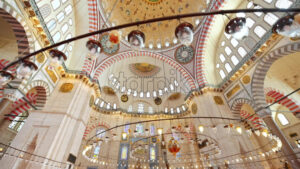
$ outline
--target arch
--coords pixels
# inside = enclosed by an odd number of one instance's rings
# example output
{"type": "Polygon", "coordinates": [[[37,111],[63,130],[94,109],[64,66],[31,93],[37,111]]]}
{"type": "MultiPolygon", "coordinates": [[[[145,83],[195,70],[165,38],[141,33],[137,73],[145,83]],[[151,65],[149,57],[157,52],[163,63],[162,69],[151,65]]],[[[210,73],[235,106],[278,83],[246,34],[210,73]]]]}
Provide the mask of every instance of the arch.
{"type": "Polygon", "coordinates": [[[44,81],[40,80],[36,80],[36,81],[31,82],[27,87],[23,89],[24,93],[26,93],[32,89],[35,88],[37,92],[37,100],[35,105],[37,109],[42,109],[44,106],[47,100],[47,96],[51,95],[50,94],[50,89],[48,84],[44,81]]]}
{"type": "MultiPolygon", "coordinates": [[[[255,105],[255,110],[266,107],[267,105],[264,92],[264,80],[268,71],[273,63],[277,60],[284,56],[297,52],[300,52],[300,42],[296,42],[298,43],[294,43],[283,46],[274,50],[260,60],[255,69],[254,72],[251,84],[251,88],[255,105]]],[[[299,118],[300,114],[300,112],[298,116],[299,118]]]]}
{"type": "Polygon", "coordinates": [[[153,58],[158,59],[169,64],[170,66],[179,71],[182,76],[188,83],[191,89],[196,89],[196,83],[191,75],[188,71],[186,71],[184,67],[172,59],[166,56],[159,54],[146,51],[141,51],[137,52],[133,51],[128,51],[130,52],[123,52],[108,58],[101,63],[102,64],[98,66],[95,73],[94,79],[97,79],[104,71],[106,69],[115,63],[120,61],[124,59],[136,57],[141,56],[148,56],[153,58]]]}
{"type": "Polygon", "coordinates": [[[13,106],[13,111],[10,112],[10,116],[6,116],[8,117],[6,119],[10,120],[14,120],[16,117],[25,112],[31,109],[31,105],[36,105],[37,101],[37,94],[35,93],[27,93],[26,96],[23,97],[14,102],[12,106],[13,106]]]}
{"type": "Polygon", "coordinates": [[[253,126],[253,127],[257,128],[261,128],[261,124],[262,122],[260,118],[257,115],[251,116],[252,113],[245,110],[242,110],[243,105],[247,104],[251,107],[254,108],[254,102],[246,98],[237,98],[237,100],[236,98],[232,104],[231,109],[235,115],[236,114],[237,114],[241,116],[241,118],[248,119],[248,121],[250,121],[253,126]]]}
{"type": "Polygon", "coordinates": [[[250,100],[246,98],[238,98],[237,100],[236,98],[232,104],[231,109],[232,110],[234,114],[240,114],[241,109],[244,104],[247,104],[254,108],[254,104],[253,101],[250,100]]]}
{"type": "Polygon", "coordinates": [[[10,24],[15,35],[17,40],[18,50],[18,54],[19,56],[26,55],[32,52],[34,52],[34,42],[28,26],[27,26],[25,21],[22,17],[22,15],[19,15],[17,11],[11,5],[4,1],[3,3],[3,0],[0,4],[0,16],[10,24]]]}
{"type": "Polygon", "coordinates": [[[107,129],[111,128],[110,127],[109,124],[108,124],[104,122],[100,122],[98,123],[93,125],[89,127],[86,127],[83,137],[83,139],[87,139],[86,138],[89,134],[89,133],[95,129],[95,128],[99,127],[103,127],[107,129]]]}
{"type": "MultiPolygon", "coordinates": [[[[205,77],[204,66],[204,57],[206,42],[209,39],[208,34],[211,28],[211,26],[214,22],[214,15],[209,15],[211,16],[208,16],[203,19],[203,23],[204,23],[200,31],[198,38],[195,55],[196,61],[196,65],[195,69],[196,74],[196,78],[199,86],[205,86],[207,82],[205,77]]],[[[223,3],[227,0],[216,0],[215,4],[214,5],[211,9],[211,11],[218,10],[225,4],[223,3]]]]}
{"type": "MultiPolygon", "coordinates": [[[[288,98],[286,98],[282,100],[277,103],[288,108],[296,117],[300,117],[300,107],[298,103],[292,99],[288,98]]],[[[286,95],[276,89],[270,88],[266,88],[265,91],[266,98],[266,102],[270,104],[276,101],[285,96],[286,95]]]]}

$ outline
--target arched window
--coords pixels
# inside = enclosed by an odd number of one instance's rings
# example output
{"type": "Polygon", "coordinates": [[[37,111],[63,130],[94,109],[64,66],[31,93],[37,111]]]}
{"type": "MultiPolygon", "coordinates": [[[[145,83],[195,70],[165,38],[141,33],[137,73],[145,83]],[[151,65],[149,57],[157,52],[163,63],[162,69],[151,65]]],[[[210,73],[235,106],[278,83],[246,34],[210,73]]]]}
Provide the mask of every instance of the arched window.
{"type": "Polygon", "coordinates": [[[232,63],[235,65],[236,65],[240,62],[239,61],[235,55],[234,54],[231,58],[232,63]]]}
{"type": "Polygon", "coordinates": [[[232,71],[232,69],[229,63],[226,63],[225,66],[225,68],[228,73],[232,71]]]}
{"type": "Polygon", "coordinates": [[[277,113],[279,114],[277,115],[279,122],[280,120],[281,125],[284,125],[282,126],[287,125],[289,124],[289,122],[285,116],[281,113],[277,113]]]}
{"type": "Polygon", "coordinates": [[[53,19],[51,20],[47,23],[47,27],[49,31],[52,31],[56,26],[56,21],[53,19]]]}
{"type": "Polygon", "coordinates": [[[60,4],[60,0],[53,0],[51,3],[53,10],[55,10],[59,8],[61,3],[60,4]]]}
{"type": "Polygon", "coordinates": [[[222,79],[224,79],[226,76],[223,70],[220,70],[219,73],[222,79]]]}
{"type": "Polygon", "coordinates": [[[259,26],[257,26],[256,28],[255,26],[254,33],[260,38],[264,37],[263,36],[266,32],[266,31],[263,27],[259,26]]]}
{"type": "Polygon", "coordinates": [[[279,0],[275,3],[275,7],[280,8],[284,8],[284,9],[288,8],[293,4],[291,3],[294,3],[289,0],[279,0]]]}

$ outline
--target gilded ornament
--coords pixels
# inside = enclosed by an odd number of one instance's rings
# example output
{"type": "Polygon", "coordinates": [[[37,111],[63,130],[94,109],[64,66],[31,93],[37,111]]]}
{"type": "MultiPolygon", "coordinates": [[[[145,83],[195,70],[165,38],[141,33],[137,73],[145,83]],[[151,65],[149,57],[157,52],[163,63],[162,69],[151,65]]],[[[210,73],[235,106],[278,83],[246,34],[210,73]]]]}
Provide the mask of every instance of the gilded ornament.
{"type": "Polygon", "coordinates": [[[226,94],[227,98],[229,98],[239,91],[240,89],[240,85],[237,84],[234,88],[233,88],[226,94]]]}
{"type": "Polygon", "coordinates": [[[105,85],[102,89],[105,94],[110,95],[115,95],[115,94],[114,90],[110,87],[106,86],[105,85]]]}
{"type": "Polygon", "coordinates": [[[46,68],[45,66],[45,69],[46,71],[53,83],[56,83],[58,79],[58,78],[55,72],[54,73],[54,69],[50,68],[49,67],[48,65],[46,68]]]}
{"type": "Polygon", "coordinates": [[[247,75],[242,78],[242,82],[245,84],[249,84],[251,79],[249,75],[247,75]]]}
{"type": "Polygon", "coordinates": [[[42,54],[38,54],[37,56],[36,54],[36,59],[38,63],[44,63],[45,59],[45,56],[42,54]]]}
{"type": "Polygon", "coordinates": [[[89,102],[89,106],[92,107],[94,104],[95,98],[94,100],[94,95],[92,95],[89,102]]]}
{"type": "Polygon", "coordinates": [[[71,92],[74,86],[72,83],[65,83],[61,85],[60,90],[61,92],[66,93],[71,92]]]}
{"type": "Polygon", "coordinates": [[[223,105],[224,104],[223,99],[219,96],[214,96],[214,100],[217,105],[223,105]]]}
{"type": "Polygon", "coordinates": [[[128,100],[128,96],[125,94],[124,93],[121,97],[121,101],[123,102],[127,102],[128,100]]]}
{"type": "Polygon", "coordinates": [[[198,109],[197,106],[196,102],[195,104],[194,102],[191,106],[191,110],[193,114],[196,114],[198,109]]]}
{"type": "Polygon", "coordinates": [[[169,96],[168,100],[176,100],[180,98],[181,94],[182,93],[177,92],[175,93],[174,93],[170,96],[169,96]]]}

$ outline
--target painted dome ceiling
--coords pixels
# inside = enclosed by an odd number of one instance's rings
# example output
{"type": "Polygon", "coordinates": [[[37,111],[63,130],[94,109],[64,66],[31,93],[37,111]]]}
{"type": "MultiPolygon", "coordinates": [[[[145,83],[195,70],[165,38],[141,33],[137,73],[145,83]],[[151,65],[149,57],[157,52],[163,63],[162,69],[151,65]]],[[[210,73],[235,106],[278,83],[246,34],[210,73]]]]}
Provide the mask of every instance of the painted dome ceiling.
{"type": "MultiPolygon", "coordinates": [[[[117,2],[110,0],[101,0],[100,3],[104,11],[103,15],[109,23],[111,25],[117,25],[139,21],[156,18],[181,14],[197,12],[202,11],[206,9],[206,1],[202,0],[136,0],[122,0],[117,2]]],[[[162,48],[173,46],[177,43],[174,32],[177,25],[181,22],[185,21],[193,24],[195,29],[201,18],[187,18],[180,20],[173,20],[154,23],[127,28],[122,30],[122,35],[124,39],[128,35],[130,31],[137,29],[144,32],[146,37],[146,41],[145,46],[147,48],[160,48],[160,44],[162,48]],[[170,29],[174,29],[174,31],[170,31],[170,29]]]]}

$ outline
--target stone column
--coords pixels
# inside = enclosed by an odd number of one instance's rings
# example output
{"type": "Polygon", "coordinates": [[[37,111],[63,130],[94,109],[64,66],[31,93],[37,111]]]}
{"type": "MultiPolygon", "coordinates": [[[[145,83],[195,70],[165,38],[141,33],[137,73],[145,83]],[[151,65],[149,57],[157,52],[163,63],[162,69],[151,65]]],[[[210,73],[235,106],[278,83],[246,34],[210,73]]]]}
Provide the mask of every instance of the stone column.
{"type": "MultiPolygon", "coordinates": [[[[37,110],[31,111],[29,116],[21,130],[13,141],[11,146],[22,150],[28,152],[61,162],[66,162],[70,154],[77,156],[86,125],[89,118],[89,115],[92,109],[89,105],[90,99],[93,92],[93,89],[80,80],[76,79],[61,79],[47,101],[43,110],[37,110]],[[69,89],[73,84],[73,88],[70,90],[61,91],[61,86],[67,83],[69,83],[69,89]]],[[[38,163],[31,162],[30,160],[37,160],[32,156],[28,155],[24,155],[28,161],[21,159],[15,158],[5,155],[0,162],[0,166],[7,169],[35,169],[54,168],[51,166],[45,165],[41,165],[41,158],[38,163]]],[[[42,161],[42,163],[47,164],[47,160],[42,161]]]]}
{"type": "MultiPolygon", "coordinates": [[[[0,106],[0,142],[7,145],[10,144],[10,143],[15,136],[16,135],[14,131],[8,129],[8,127],[12,122],[9,120],[5,119],[6,116],[5,115],[10,113],[13,109],[12,104],[13,106],[13,101],[10,100],[6,98],[5,98],[1,101],[0,106]]],[[[4,151],[6,151],[5,149],[4,151]]]]}
{"type": "Polygon", "coordinates": [[[293,168],[294,169],[299,169],[300,167],[300,163],[297,159],[297,156],[295,155],[293,150],[287,139],[286,139],[284,135],[274,121],[271,115],[271,111],[269,109],[267,110],[262,111],[264,112],[259,112],[264,122],[265,122],[272,134],[274,134],[279,137],[282,142],[282,151],[286,157],[286,158],[293,168]]]}
{"type": "Polygon", "coordinates": [[[5,115],[10,113],[12,110],[13,101],[10,100],[6,98],[4,98],[0,103],[0,126],[4,121],[5,115]]]}

